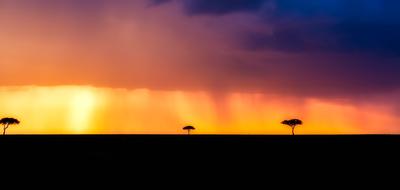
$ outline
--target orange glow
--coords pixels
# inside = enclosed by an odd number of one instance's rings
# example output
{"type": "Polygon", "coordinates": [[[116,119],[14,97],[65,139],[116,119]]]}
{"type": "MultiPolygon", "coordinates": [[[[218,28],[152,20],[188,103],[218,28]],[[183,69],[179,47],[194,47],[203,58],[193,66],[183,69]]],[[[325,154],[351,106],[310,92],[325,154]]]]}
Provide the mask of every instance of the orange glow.
{"type": "Polygon", "coordinates": [[[261,94],[231,93],[217,98],[206,92],[162,91],[153,91],[145,89],[130,90],[122,89],[100,88],[85,86],[68,86],[48,87],[26,86],[24,87],[0,87],[0,117],[16,117],[23,122],[18,126],[14,126],[8,130],[10,134],[183,134],[182,127],[189,124],[197,127],[195,134],[289,134],[289,129],[281,125],[280,121],[288,118],[297,117],[303,119],[306,124],[295,129],[298,134],[355,134],[382,133],[400,133],[396,126],[400,125],[400,121],[390,110],[383,107],[371,105],[359,105],[314,99],[302,99],[287,97],[272,96],[261,94]]]}

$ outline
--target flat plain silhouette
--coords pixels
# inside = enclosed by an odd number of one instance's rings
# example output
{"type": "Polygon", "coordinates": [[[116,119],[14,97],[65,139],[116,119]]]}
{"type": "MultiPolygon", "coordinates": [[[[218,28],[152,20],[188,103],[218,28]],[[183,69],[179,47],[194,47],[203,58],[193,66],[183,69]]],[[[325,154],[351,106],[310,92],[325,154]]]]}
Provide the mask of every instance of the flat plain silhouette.
{"type": "Polygon", "coordinates": [[[292,131],[292,135],[295,135],[295,128],[297,125],[301,125],[304,123],[299,119],[293,119],[289,120],[285,120],[280,123],[288,126],[291,127],[292,131]]]}
{"type": "Polygon", "coordinates": [[[3,125],[3,135],[7,134],[6,133],[7,128],[8,129],[10,125],[16,125],[20,124],[20,121],[14,118],[3,118],[0,120],[0,124],[3,125]]]}
{"type": "Polygon", "coordinates": [[[188,134],[189,136],[191,131],[191,130],[195,130],[196,129],[192,126],[186,126],[182,129],[185,130],[187,130],[188,134]]]}

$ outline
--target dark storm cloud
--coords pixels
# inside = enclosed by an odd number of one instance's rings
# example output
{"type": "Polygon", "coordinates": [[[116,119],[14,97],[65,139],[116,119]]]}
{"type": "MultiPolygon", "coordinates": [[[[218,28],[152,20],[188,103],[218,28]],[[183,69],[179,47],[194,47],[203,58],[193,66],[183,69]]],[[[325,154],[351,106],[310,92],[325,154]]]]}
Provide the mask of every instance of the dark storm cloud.
{"type": "MultiPolygon", "coordinates": [[[[392,91],[400,88],[400,76],[397,74],[400,68],[400,18],[398,11],[400,7],[400,0],[318,0],[312,1],[294,0],[176,0],[173,1],[183,6],[184,13],[189,16],[208,15],[218,21],[221,15],[228,16],[235,13],[246,13],[258,18],[257,22],[252,21],[247,27],[224,32],[236,33],[240,48],[261,55],[272,51],[284,53],[285,56],[271,60],[263,59],[250,61],[243,58],[238,62],[232,62],[232,60],[219,60],[217,65],[213,63],[212,72],[206,71],[212,87],[230,89],[264,90],[268,91],[272,89],[284,93],[292,93],[297,95],[318,96],[337,96],[348,95],[352,96],[392,91]]],[[[162,1],[157,4],[167,3],[162,1]]]]}
{"type": "Polygon", "coordinates": [[[217,15],[222,15],[237,12],[250,12],[259,10],[265,2],[270,0],[150,0],[151,3],[155,5],[160,5],[166,3],[175,1],[180,3],[184,5],[184,10],[186,14],[191,15],[200,15],[204,14],[217,15]]]}
{"type": "MultiPolygon", "coordinates": [[[[251,13],[260,17],[264,22],[259,24],[273,29],[271,33],[250,32],[241,37],[245,48],[253,49],[267,49],[279,51],[298,52],[315,52],[313,51],[361,53],[386,54],[400,54],[400,36],[396,34],[400,33],[400,14],[397,12],[400,7],[400,1],[394,0],[321,0],[315,1],[293,0],[217,0],[213,1],[207,0],[176,0],[184,5],[185,12],[189,15],[198,15],[202,14],[215,15],[221,15],[245,11],[251,13]],[[265,6],[268,2],[269,8],[265,6]]],[[[159,4],[168,2],[171,0],[151,0],[155,3],[159,4]]]]}
{"type": "Polygon", "coordinates": [[[280,51],[299,52],[313,52],[317,51],[347,53],[367,53],[387,55],[389,54],[396,55],[400,54],[400,47],[396,44],[400,44],[400,36],[396,34],[400,33],[400,14],[396,13],[400,6],[400,2],[392,0],[356,0],[352,1],[338,0],[328,0],[307,2],[295,0],[284,0],[280,1],[275,1],[275,8],[270,12],[264,12],[261,17],[265,20],[265,24],[272,28],[272,33],[250,33],[244,36],[245,46],[251,49],[268,49],[280,51]]]}
{"type": "Polygon", "coordinates": [[[241,12],[246,12],[257,16],[261,21],[254,29],[250,28],[244,32],[240,32],[238,39],[243,48],[249,51],[259,51],[261,54],[264,50],[282,52],[290,54],[300,54],[309,58],[303,59],[291,60],[291,58],[284,59],[275,64],[266,63],[256,68],[247,63],[236,64],[235,68],[223,67],[232,71],[238,78],[234,84],[256,89],[262,86],[270,86],[283,92],[312,95],[333,95],[373,93],[393,90],[400,88],[400,78],[397,73],[400,69],[400,34],[400,15],[397,11],[400,7],[400,2],[395,0],[321,0],[315,1],[293,0],[271,0],[237,1],[221,0],[217,1],[195,0],[181,0],[188,15],[199,15],[204,14],[212,16],[226,15],[241,12]],[[259,26],[267,28],[269,32],[260,32],[259,26]],[[280,80],[278,85],[272,81],[280,80]],[[249,70],[253,70],[249,73],[242,73],[249,70]],[[333,56],[340,53],[341,57],[333,56]]]}
{"type": "Polygon", "coordinates": [[[153,6],[158,5],[164,4],[170,2],[171,2],[171,0],[150,0],[150,5],[155,5],[153,6]]]}
{"type": "Polygon", "coordinates": [[[264,4],[265,0],[210,0],[184,0],[183,3],[187,14],[192,15],[206,14],[219,15],[226,14],[234,12],[247,11],[255,11],[259,9],[264,4]]]}
{"type": "Polygon", "coordinates": [[[278,27],[274,29],[272,34],[260,33],[247,33],[243,45],[247,48],[255,50],[260,49],[268,49],[277,51],[292,52],[325,52],[348,53],[359,53],[378,54],[384,56],[396,56],[400,55],[400,36],[398,35],[400,32],[400,25],[395,24],[373,23],[357,23],[351,22],[347,23],[346,22],[334,24],[329,23],[307,24],[301,25],[295,24],[292,26],[278,27]]]}

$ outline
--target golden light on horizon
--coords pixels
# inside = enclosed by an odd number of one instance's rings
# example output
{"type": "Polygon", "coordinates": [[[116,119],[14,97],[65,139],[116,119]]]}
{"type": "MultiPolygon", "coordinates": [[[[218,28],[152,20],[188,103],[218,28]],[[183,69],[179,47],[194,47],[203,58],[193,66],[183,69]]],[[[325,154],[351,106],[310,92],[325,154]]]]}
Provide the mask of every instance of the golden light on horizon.
{"type": "Polygon", "coordinates": [[[154,91],[146,89],[129,90],[125,89],[99,88],[87,86],[57,86],[53,87],[26,86],[22,87],[0,87],[0,117],[16,117],[22,121],[21,126],[10,128],[9,134],[184,134],[181,127],[190,124],[196,127],[195,134],[288,134],[290,130],[280,124],[282,120],[290,118],[299,118],[304,120],[304,125],[296,129],[297,134],[344,134],[399,133],[397,126],[400,122],[395,113],[384,107],[377,105],[358,105],[347,103],[307,98],[307,99],[247,93],[233,93],[221,95],[215,95],[205,92],[165,91],[154,91]]]}
{"type": "Polygon", "coordinates": [[[70,111],[69,115],[70,127],[74,132],[79,133],[85,133],[89,130],[92,123],[92,117],[95,111],[96,100],[96,96],[91,91],[87,89],[84,89],[77,92],[71,97],[70,104],[70,111]]]}

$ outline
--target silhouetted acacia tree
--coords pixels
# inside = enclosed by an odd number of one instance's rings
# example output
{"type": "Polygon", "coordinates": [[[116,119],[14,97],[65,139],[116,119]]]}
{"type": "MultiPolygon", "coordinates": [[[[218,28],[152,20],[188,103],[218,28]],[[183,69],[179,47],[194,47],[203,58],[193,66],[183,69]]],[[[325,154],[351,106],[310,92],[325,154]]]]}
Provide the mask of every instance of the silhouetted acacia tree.
{"type": "Polygon", "coordinates": [[[295,135],[294,130],[295,132],[295,128],[297,125],[301,125],[304,123],[301,120],[297,119],[293,119],[289,120],[285,120],[280,123],[288,126],[292,128],[292,135],[295,135]]]}
{"type": "Polygon", "coordinates": [[[21,122],[20,121],[14,118],[3,118],[0,120],[0,124],[3,125],[3,135],[7,134],[6,133],[7,128],[8,129],[10,125],[17,125],[21,122]]]}
{"type": "Polygon", "coordinates": [[[185,130],[187,130],[188,134],[189,135],[190,135],[190,131],[193,130],[194,130],[196,129],[192,126],[186,126],[182,129],[185,130]]]}

